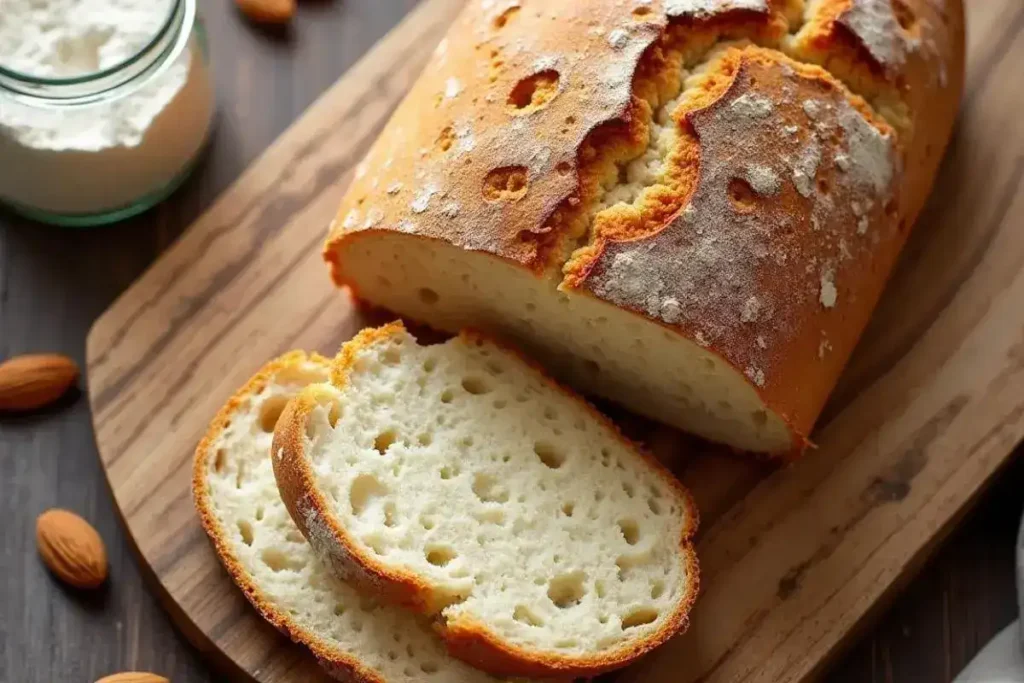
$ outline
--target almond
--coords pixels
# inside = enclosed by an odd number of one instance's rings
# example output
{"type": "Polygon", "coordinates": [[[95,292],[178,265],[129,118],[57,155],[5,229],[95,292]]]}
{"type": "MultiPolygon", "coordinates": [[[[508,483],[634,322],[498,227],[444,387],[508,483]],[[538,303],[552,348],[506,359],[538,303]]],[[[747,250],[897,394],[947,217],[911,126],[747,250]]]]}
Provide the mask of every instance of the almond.
{"type": "Polygon", "coordinates": [[[280,24],[288,22],[294,16],[296,9],[296,0],[236,0],[237,7],[252,21],[262,23],[280,24]]]}
{"type": "Polygon", "coordinates": [[[113,674],[98,680],[96,683],[170,683],[167,678],[150,673],[142,672],[122,672],[124,673],[113,674]]]}
{"type": "Polygon", "coordinates": [[[75,362],[66,356],[51,354],[39,354],[14,357],[0,364],[0,411],[28,411],[41,408],[55,401],[67,392],[77,379],[79,370],[75,362]]]}
{"type": "Polygon", "coordinates": [[[79,588],[94,588],[103,583],[107,575],[107,559],[104,545],[99,535],[91,525],[79,516],[67,510],[51,509],[38,516],[36,528],[36,538],[39,553],[44,563],[57,578],[70,585],[79,588]]]}

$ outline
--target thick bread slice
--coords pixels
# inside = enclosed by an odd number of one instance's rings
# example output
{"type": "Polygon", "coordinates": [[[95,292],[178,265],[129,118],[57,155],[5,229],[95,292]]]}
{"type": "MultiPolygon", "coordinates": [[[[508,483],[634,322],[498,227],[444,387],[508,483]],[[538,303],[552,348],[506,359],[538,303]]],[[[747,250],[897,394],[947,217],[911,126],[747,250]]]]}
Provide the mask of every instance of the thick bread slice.
{"type": "Polygon", "coordinates": [[[328,379],[329,362],[318,356],[294,351],[266,365],[220,410],[195,454],[193,487],[196,506],[223,565],[261,615],[296,642],[307,646],[336,679],[361,683],[408,683],[427,681],[450,683],[492,683],[495,679],[448,656],[428,624],[399,608],[383,605],[338,579],[321,563],[293,523],[278,494],[269,455],[273,427],[287,401],[305,386],[328,379]]]}
{"type": "Polygon", "coordinates": [[[623,666],[682,630],[697,589],[697,567],[690,540],[698,520],[689,495],[662,466],[627,441],[607,419],[509,350],[468,331],[441,345],[420,346],[400,323],[364,331],[345,346],[334,362],[330,384],[307,388],[285,409],[274,435],[274,467],[281,494],[298,527],[341,575],[435,619],[451,653],[495,674],[527,676],[585,676],[623,666]]]}

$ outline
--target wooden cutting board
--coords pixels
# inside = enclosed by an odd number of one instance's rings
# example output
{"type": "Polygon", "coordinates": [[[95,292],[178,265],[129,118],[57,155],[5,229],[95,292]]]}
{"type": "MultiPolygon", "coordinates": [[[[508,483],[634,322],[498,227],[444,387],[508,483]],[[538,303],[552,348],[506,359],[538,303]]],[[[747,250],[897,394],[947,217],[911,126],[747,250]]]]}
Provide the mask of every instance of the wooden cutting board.
{"type": "MultiPolygon", "coordinates": [[[[820,448],[788,469],[721,453],[670,430],[620,413],[615,415],[633,435],[646,440],[695,493],[704,519],[699,545],[703,590],[690,631],[617,678],[650,683],[804,681],[817,672],[912,574],[999,469],[1024,433],[1024,104],[1018,69],[1024,58],[1024,7],[1019,0],[969,1],[969,75],[962,115],[932,197],[890,286],[815,435],[820,448]]],[[[364,323],[344,296],[331,288],[319,256],[320,241],[352,168],[364,154],[461,5],[463,0],[428,0],[323,97],[246,172],[170,251],[96,322],[88,341],[89,390],[99,451],[117,504],[147,574],[180,628],[234,680],[291,683],[323,680],[309,656],[262,623],[220,568],[194,514],[189,488],[191,451],[219,405],[265,360],[295,346],[331,353],[364,323]]]]}

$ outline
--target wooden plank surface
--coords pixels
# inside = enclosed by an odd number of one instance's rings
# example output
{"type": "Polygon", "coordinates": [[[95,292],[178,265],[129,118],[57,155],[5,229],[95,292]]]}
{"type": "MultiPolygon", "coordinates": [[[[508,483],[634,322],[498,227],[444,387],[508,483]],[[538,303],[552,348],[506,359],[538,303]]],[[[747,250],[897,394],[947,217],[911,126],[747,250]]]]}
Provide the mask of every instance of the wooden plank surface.
{"type": "MultiPolygon", "coordinates": [[[[969,3],[969,80],[966,107],[933,197],[885,299],[816,436],[822,448],[786,471],[697,447],[670,430],[618,414],[633,434],[648,439],[697,495],[705,523],[700,543],[704,590],[691,630],[622,677],[647,681],[802,681],[826,663],[858,625],[907,577],[995,472],[1024,432],[1024,235],[1020,232],[1024,138],[1020,93],[1005,87],[1024,53],[1023,8],[1014,0],[969,3]]],[[[239,678],[271,683],[310,679],[310,661],[259,622],[216,563],[194,516],[187,486],[190,450],[222,400],[268,357],[295,345],[329,352],[361,325],[343,296],[330,290],[317,254],[319,241],[350,169],[366,149],[459,6],[460,0],[429,0],[285,134],[157,264],[98,321],[89,338],[90,394],[98,444],[116,502],[143,561],[151,568],[164,601],[191,640],[239,678]]]]}

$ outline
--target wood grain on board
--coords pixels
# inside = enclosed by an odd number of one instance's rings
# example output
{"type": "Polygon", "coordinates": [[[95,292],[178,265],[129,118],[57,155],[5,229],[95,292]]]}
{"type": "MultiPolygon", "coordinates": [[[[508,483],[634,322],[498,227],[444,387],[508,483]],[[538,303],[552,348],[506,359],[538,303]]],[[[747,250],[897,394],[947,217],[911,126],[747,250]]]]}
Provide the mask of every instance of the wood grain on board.
{"type": "MultiPolygon", "coordinates": [[[[815,674],[913,571],[996,472],[1024,432],[1024,194],[1024,94],[1009,86],[1024,55],[1024,7],[1016,0],[968,2],[968,83],[963,112],[932,196],[877,313],[816,434],[819,449],[788,469],[721,453],[670,430],[615,411],[630,433],[647,440],[695,493],[705,521],[699,543],[703,591],[689,631],[617,678],[623,681],[802,681],[815,674]]],[[[237,680],[279,683],[320,680],[311,659],[261,622],[220,568],[195,517],[189,487],[191,450],[222,401],[268,358],[295,346],[330,353],[363,324],[343,293],[332,291],[319,257],[319,244],[351,169],[367,149],[460,6],[462,0],[427,0],[316,104],[96,323],[88,342],[90,393],[99,450],[121,515],[163,601],[189,638],[237,680]]]]}

